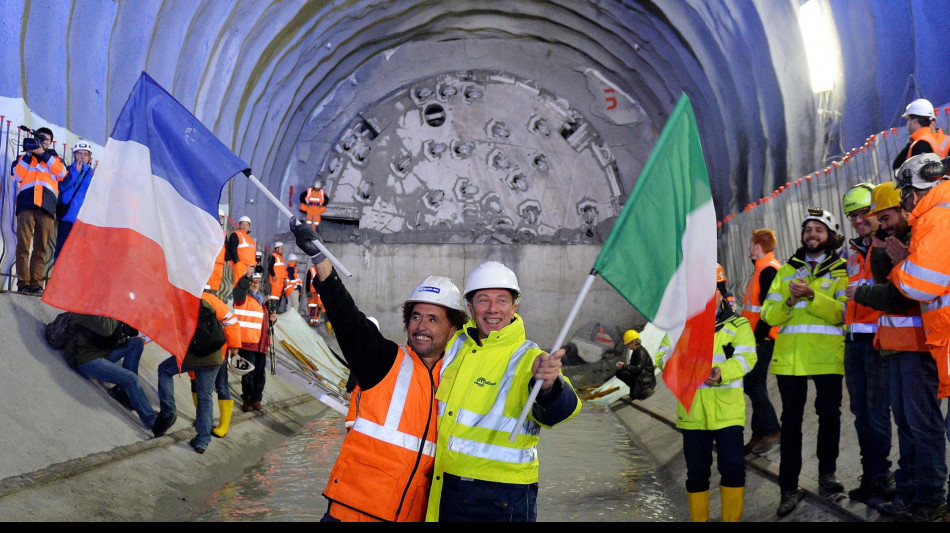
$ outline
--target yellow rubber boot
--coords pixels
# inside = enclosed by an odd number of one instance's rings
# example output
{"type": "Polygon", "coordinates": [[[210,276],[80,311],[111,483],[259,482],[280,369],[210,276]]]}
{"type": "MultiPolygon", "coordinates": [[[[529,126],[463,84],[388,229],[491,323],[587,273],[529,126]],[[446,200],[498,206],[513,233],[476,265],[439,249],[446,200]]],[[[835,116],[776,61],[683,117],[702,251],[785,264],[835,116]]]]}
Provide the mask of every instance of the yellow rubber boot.
{"type": "Polygon", "coordinates": [[[198,402],[198,397],[196,392],[192,392],[193,403],[194,403],[195,408],[197,408],[198,402]]]}
{"type": "Polygon", "coordinates": [[[688,493],[688,500],[690,515],[691,522],[708,522],[709,518],[709,513],[710,491],[707,490],[703,492],[688,493]]]}
{"type": "Polygon", "coordinates": [[[744,504],[744,487],[726,487],[720,485],[721,503],[722,522],[739,522],[742,516],[744,504]]]}
{"type": "Polygon", "coordinates": [[[233,405],[233,400],[220,400],[218,401],[220,413],[220,418],[219,425],[212,429],[212,435],[219,437],[223,437],[227,434],[232,415],[233,405]]]}

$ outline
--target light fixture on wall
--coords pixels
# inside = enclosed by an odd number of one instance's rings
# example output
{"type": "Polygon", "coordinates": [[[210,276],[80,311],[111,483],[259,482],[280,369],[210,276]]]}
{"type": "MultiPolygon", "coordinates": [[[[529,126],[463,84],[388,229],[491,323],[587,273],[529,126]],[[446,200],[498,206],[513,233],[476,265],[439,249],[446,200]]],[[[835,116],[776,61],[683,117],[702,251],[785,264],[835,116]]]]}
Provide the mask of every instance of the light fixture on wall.
{"type": "Polygon", "coordinates": [[[834,77],[836,70],[836,50],[840,55],[840,44],[835,26],[827,7],[818,0],[808,0],[799,7],[798,21],[804,44],[810,75],[811,86],[814,93],[822,93],[831,91],[834,87],[834,77]]]}

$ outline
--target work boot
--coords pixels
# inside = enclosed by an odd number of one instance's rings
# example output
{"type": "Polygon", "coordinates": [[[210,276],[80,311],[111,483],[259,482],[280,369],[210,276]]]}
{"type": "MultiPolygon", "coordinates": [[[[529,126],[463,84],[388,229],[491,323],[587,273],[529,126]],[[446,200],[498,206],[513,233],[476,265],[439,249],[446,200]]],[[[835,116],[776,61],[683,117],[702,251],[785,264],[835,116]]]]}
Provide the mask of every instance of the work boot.
{"type": "Polygon", "coordinates": [[[254,410],[252,401],[246,400],[243,403],[242,407],[242,411],[245,412],[250,412],[254,410]]]}
{"type": "Polygon", "coordinates": [[[173,413],[170,415],[166,415],[160,412],[152,427],[153,435],[157,438],[163,436],[168,429],[172,427],[177,419],[177,413],[173,413]]]}
{"type": "Polygon", "coordinates": [[[252,407],[254,411],[260,411],[262,410],[262,406],[260,401],[256,401],[252,403],[252,407]]]}
{"type": "Polygon", "coordinates": [[[124,407],[129,410],[134,410],[129,397],[128,397],[127,393],[118,386],[115,386],[107,390],[107,394],[114,399],[124,407]]]}
{"type": "Polygon", "coordinates": [[[914,503],[894,516],[895,521],[900,522],[933,522],[942,519],[946,508],[946,502],[939,501],[931,504],[914,503]]]}
{"type": "Polygon", "coordinates": [[[232,415],[233,405],[233,400],[218,400],[220,415],[219,425],[212,429],[211,434],[216,437],[222,438],[227,434],[232,415]]]}
{"type": "Polygon", "coordinates": [[[797,488],[789,491],[782,491],[781,496],[780,503],[776,513],[778,517],[783,517],[791,513],[797,506],[804,496],[804,492],[800,489],[797,488]]]}
{"type": "Polygon", "coordinates": [[[744,445],[744,454],[749,455],[752,451],[758,443],[762,440],[762,436],[754,436],[744,445]]]}
{"type": "Polygon", "coordinates": [[[200,446],[196,443],[197,439],[197,437],[196,437],[189,441],[189,445],[199,454],[204,454],[207,448],[204,446],[200,446]]]}
{"type": "Polygon", "coordinates": [[[888,517],[895,517],[907,511],[910,507],[913,496],[910,494],[906,494],[896,493],[893,499],[879,504],[875,506],[879,513],[888,517]]]}
{"type": "Polygon", "coordinates": [[[753,455],[762,455],[767,453],[780,443],[781,431],[769,435],[763,436],[757,444],[750,450],[753,455]]]}
{"type": "Polygon", "coordinates": [[[744,499],[744,487],[728,487],[720,485],[721,507],[721,522],[739,522],[742,518],[744,499]]]}
{"type": "Polygon", "coordinates": [[[829,473],[819,475],[819,496],[827,498],[844,492],[844,487],[837,479],[834,473],[829,473]]]}
{"type": "Polygon", "coordinates": [[[707,490],[702,492],[694,492],[688,493],[688,502],[691,522],[709,522],[709,513],[710,491],[707,490]]]}

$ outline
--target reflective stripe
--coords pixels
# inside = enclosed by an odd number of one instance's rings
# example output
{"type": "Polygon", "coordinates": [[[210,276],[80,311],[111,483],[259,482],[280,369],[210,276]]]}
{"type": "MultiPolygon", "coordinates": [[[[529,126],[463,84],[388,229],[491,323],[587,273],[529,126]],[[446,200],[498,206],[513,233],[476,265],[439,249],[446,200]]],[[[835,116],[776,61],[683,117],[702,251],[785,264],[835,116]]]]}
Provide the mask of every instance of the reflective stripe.
{"type": "Polygon", "coordinates": [[[851,281],[848,286],[857,286],[866,285],[871,286],[875,285],[874,279],[869,278],[859,278],[859,279],[851,281]]]}
{"type": "Polygon", "coordinates": [[[464,345],[466,336],[461,332],[456,335],[455,340],[449,348],[443,355],[442,364],[440,371],[440,382],[445,371],[459,353],[464,345]]]}
{"type": "Polygon", "coordinates": [[[877,323],[853,323],[846,326],[846,329],[851,333],[875,333],[877,330],[877,323]]]}
{"type": "Polygon", "coordinates": [[[845,290],[838,290],[840,291],[836,291],[835,294],[834,299],[839,299],[843,297],[845,297],[846,293],[845,290]]]}
{"type": "Polygon", "coordinates": [[[882,327],[907,328],[915,328],[922,327],[922,318],[919,316],[900,316],[882,315],[879,319],[879,326],[882,327]]]}
{"type": "Polygon", "coordinates": [[[935,206],[936,207],[950,208],[950,202],[939,202],[933,205],[935,206]]]}
{"type": "Polygon", "coordinates": [[[946,286],[950,283],[950,276],[937,271],[931,270],[915,264],[908,260],[907,259],[901,269],[908,274],[914,277],[937,285],[946,286]]]}
{"type": "MultiPolygon", "coordinates": [[[[906,295],[909,298],[923,302],[928,302],[933,300],[938,296],[935,294],[920,290],[910,286],[902,281],[898,281],[897,285],[900,291],[906,295]]],[[[907,261],[903,262],[906,264],[907,261]]],[[[903,270],[903,265],[901,267],[903,270]]]]}
{"type": "Polygon", "coordinates": [[[921,302],[921,311],[926,312],[933,311],[945,307],[950,306],[950,294],[939,297],[929,302],[921,302]]]}
{"type": "Polygon", "coordinates": [[[708,385],[703,382],[699,387],[701,389],[715,389],[738,388],[743,388],[743,382],[742,378],[737,380],[726,384],[712,385],[708,385]]]}
{"type": "MultiPolygon", "coordinates": [[[[736,359],[740,361],[744,369],[744,375],[751,371],[751,368],[744,356],[740,354],[734,354],[732,359],[736,359]]],[[[740,384],[741,387],[741,380],[739,380],[740,384]]]]}
{"type": "Polygon", "coordinates": [[[761,306],[754,306],[750,305],[747,309],[748,311],[756,313],[761,313],[761,306]]]}
{"type": "Polygon", "coordinates": [[[780,334],[795,334],[804,333],[830,335],[844,335],[844,331],[843,328],[823,325],[793,325],[791,326],[782,326],[780,329],[780,334]]]}
{"type": "Polygon", "coordinates": [[[771,300],[779,302],[783,301],[784,299],[780,293],[770,292],[769,292],[766,298],[767,300],[771,300]]]}
{"type": "Polygon", "coordinates": [[[263,312],[249,310],[238,308],[233,310],[234,314],[240,316],[245,316],[257,318],[262,318],[265,316],[263,312]]]}
{"type": "MultiPolygon", "coordinates": [[[[351,431],[356,431],[381,441],[415,452],[419,452],[421,439],[374,423],[362,418],[358,418],[353,423],[351,431]]],[[[427,456],[434,457],[436,448],[436,444],[430,441],[426,441],[422,447],[422,453],[427,456]]]]}
{"type": "Polygon", "coordinates": [[[234,313],[228,310],[224,317],[221,321],[224,326],[234,325],[238,323],[238,320],[234,313]]]}
{"type": "Polygon", "coordinates": [[[457,437],[450,437],[447,446],[448,450],[470,456],[475,457],[509,463],[526,464],[534,462],[537,458],[537,449],[533,447],[525,449],[513,448],[482,443],[457,437]]]}
{"type": "Polygon", "coordinates": [[[240,321],[239,319],[238,324],[243,328],[258,330],[262,330],[262,322],[254,322],[240,321]]]}
{"type": "Polygon", "coordinates": [[[803,299],[804,300],[800,300],[791,308],[796,308],[801,309],[806,308],[809,302],[808,301],[803,299]]]}

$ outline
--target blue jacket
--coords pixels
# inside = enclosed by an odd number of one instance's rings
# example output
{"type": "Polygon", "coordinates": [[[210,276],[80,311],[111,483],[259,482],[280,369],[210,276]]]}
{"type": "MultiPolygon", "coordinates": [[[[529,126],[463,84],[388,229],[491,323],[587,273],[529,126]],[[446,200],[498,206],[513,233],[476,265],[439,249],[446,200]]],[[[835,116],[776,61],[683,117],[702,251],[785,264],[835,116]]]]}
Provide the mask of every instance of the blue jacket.
{"type": "Polygon", "coordinates": [[[93,165],[87,164],[83,165],[82,168],[77,168],[75,162],[68,166],[66,178],[61,182],[57,210],[57,214],[60,220],[74,223],[84,200],[86,193],[94,173],[93,165]]]}

